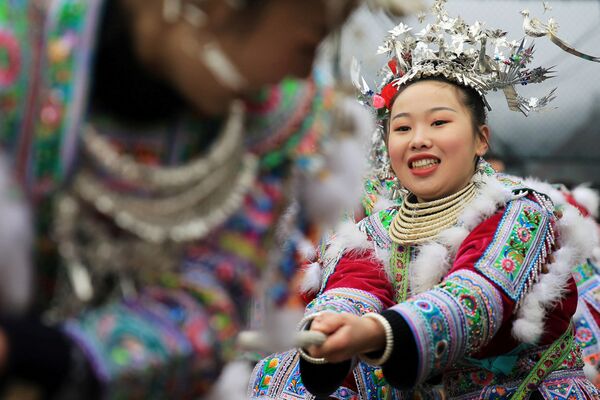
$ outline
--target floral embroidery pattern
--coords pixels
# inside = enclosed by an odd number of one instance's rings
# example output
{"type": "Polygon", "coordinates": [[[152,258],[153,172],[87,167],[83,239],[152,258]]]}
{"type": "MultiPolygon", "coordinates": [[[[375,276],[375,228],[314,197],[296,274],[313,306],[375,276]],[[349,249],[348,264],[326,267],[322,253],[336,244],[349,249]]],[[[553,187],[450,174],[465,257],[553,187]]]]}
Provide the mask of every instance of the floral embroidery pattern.
{"type": "Polygon", "coordinates": [[[250,391],[253,397],[263,398],[263,396],[275,399],[303,399],[308,398],[306,390],[301,380],[299,368],[299,356],[297,352],[293,351],[275,354],[261,361],[255,368],[251,378],[250,391]]]}
{"type": "Polygon", "coordinates": [[[516,301],[520,299],[526,291],[538,272],[544,260],[551,239],[549,230],[550,216],[539,204],[527,199],[519,199],[509,203],[493,240],[488,247],[484,255],[476,264],[475,268],[502,288],[505,293],[512,299],[516,301]]]}
{"type": "Polygon", "coordinates": [[[418,353],[421,358],[417,381],[422,381],[435,372],[439,372],[466,355],[474,353],[488,342],[499,329],[503,313],[502,300],[497,290],[478,274],[467,270],[454,273],[432,290],[421,294],[393,307],[409,324],[417,341],[418,353]]]}
{"type": "Polygon", "coordinates": [[[600,360],[599,356],[600,352],[600,344],[599,340],[600,336],[600,329],[589,309],[585,300],[579,298],[578,310],[580,310],[574,319],[575,331],[575,339],[581,348],[583,360],[592,365],[597,365],[600,360]]]}
{"type": "Polygon", "coordinates": [[[395,400],[406,399],[405,395],[400,391],[391,387],[384,378],[382,368],[373,366],[360,362],[353,372],[359,389],[359,398],[364,399],[378,399],[395,400]]]}

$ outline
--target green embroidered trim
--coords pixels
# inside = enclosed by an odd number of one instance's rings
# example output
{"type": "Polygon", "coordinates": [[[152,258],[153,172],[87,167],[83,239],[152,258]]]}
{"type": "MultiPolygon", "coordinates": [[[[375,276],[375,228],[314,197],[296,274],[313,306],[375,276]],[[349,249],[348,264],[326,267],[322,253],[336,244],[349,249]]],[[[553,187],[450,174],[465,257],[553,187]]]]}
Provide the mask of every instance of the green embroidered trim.
{"type": "Polygon", "coordinates": [[[531,371],[523,381],[511,399],[514,400],[524,400],[532,391],[536,390],[539,386],[549,374],[562,364],[562,363],[575,347],[573,327],[571,323],[563,335],[557,340],[544,352],[539,360],[531,371]]]}
{"type": "Polygon", "coordinates": [[[78,0],[61,1],[47,36],[48,53],[45,58],[48,90],[40,100],[41,108],[37,123],[35,134],[35,144],[33,157],[36,161],[34,167],[36,177],[41,181],[48,181],[52,182],[60,180],[63,174],[63,165],[60,159],[62,145],[66,139],[67,130],[73,116],[69,114],[69,107],[75,107],[77,103],[75,85],[82,83],[77,79],[78,68],[82,68],[83,57],[68,40],[70,36],[75,35],[81,42],[86,34],[88,13],[92,12],[93,6],[86,1],[78,0]]]}
{"type": "Polygon", "coordinates": [[[408,275],[408,268],[411,258],[411,246],[401,246],[394,243],[390,263],[391,271],[394,278],[393,282],[395,291],[395,302],[398,303],[405,301],[408,297],[409,282],[408,275]]]}

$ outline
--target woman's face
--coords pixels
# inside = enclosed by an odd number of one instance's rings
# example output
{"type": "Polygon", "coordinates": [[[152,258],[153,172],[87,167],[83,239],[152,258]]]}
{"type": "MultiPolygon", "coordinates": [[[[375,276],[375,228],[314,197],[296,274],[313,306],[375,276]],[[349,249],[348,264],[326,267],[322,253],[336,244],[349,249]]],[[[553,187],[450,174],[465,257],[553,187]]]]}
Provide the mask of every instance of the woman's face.
{"type": "Polygon", "coordinates": [[[420,200],[429,201],[445,197],[458,191],[468,184],[474,172],[476,156],[483,156],[488,149],[487,140],[490,131],[486,125],[479,127],[481,134],[475,134],[470,112],[462,101],[457,87],[447,83],[435,81],[423,81],[412,84],[400,93],[393,104],[390,117],[388,148],[393,169],[401,184],[417,196],[420,200]]]}
{"type": "MultiPolygon", "coordinates": [[[[232,98],[241,95],[250,95],[266,85],[277,83],[287,76],[306,77],[310,74],[318,45],[332,28],[340,25],[355,6],[355,0],[344,0],[340,3],[329,0],[262,0],[243,9],[232,8],[229,2],[221,0],[207,0],[197,3],[208,18],[202,26],[194,27],[187,23],[184,18],[176,23],[166,23],[162,19],[162,0],[120,0],[126,2],[132,12],[135,38],[141,59],[177,88],[188,100],[202,111],[213,114],[226,110],[232,98]],[[204,45],[215,41],[246,81],[246,86],[241,90],[224,87],[215,81],[215,77],[195,55],[200,53],[204,45]],[[341,3],[341,8],[333,9],[330,4],[341,3]]],[[[183,4],[195,3],[191,0],[184,0],[183,4]]]]}

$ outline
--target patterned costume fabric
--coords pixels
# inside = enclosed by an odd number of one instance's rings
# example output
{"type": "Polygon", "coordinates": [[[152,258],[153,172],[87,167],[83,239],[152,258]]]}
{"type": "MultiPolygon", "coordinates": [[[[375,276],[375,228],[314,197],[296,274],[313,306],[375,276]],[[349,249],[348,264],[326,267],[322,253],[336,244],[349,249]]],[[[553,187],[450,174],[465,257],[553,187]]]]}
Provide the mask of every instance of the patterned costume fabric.
{"type": "MultiPolygon", "coordinates": [[[[52,230],[54,202],[61,193],[70,191],[68,177],[77,176],[83,166],[112,193],[137,193],[138,188],[79,156],[84,124],[92,122],[112,146],[139,163],[157,166],[183,165],[206,151],[206,144],[197,140],[205,133],[213,134],[210,124],[190,118],[150,129],[140,135],[101,115],[86,115],[95,40],[104,4],[102,0],[54,0],[43,2],[13,0],[0,3],[0,135],[2,145],[14,158],[15,170],[37,209],[38,243],[41,303],[59,311],[51,315],[63,328],[68,337],[83,350],[108,398],[194,398],[207,392],[218,376],[224,364],[234,356],[234,339],[241,326],[246,323],[252,297],[262,272],[267,268],[273,268],[268,284],[267,301],[282,307],[293,297],[288,288],[298,265],[297,247],[310,223],[300,210],[281,232],[294,232],[281,243],[273,240],[275,227],[281,230],[282,216],[290,204],[291,175],[318,170],[314,165],[324,165],[319,150],[326,139],[324,134],[330,126],[329,109],[333,101],[330,93],[312,81],[288,80],[265,91],[262,96],[246,103],[247,119],[244,129],[245,150],[259,157],[259,169],[238,210],[204,239],[186,243],[170,253],[166,260],[171,267],[163,271],[153,271],[147,266],[158,261],[149,250],[161,247],[151,244],[136,253],[133,247],[125,248],[126,257],[118,261],[137,259],[144,285],[134,296],[111,296],[98,305],[81,304],[74,294],[61,292],[65,287],[57,286],[56,247],[49,234],[52,230]],[[268,250],[279,245],[274,266],[268,250]]],[[[113,222],[100,217],[88,219],[126,243],[130,236],[119,230],[113,222]]]]}
{"type": "Polygon", "coordinates": [[[590,365],[597,366],[600,360],[600,328],[598,324],[598,315],[600,315],[600,305],[598,301],[598,295],[600,292],[600,280],[599,273],[596,266],[589,260],[587,263],[579,265],[574,269],[574,277],[578,286],[579,296],[578,314],[575,319],[576,333],[576,337],[582,349],[584,361],[590,365]]]}
{"type": "Polygon", "coordinates": [[[570,320],[575,311],[577,296],[574,283],[567,274],[561,288],[556,294],[543,322],[543,335],[534,343],[518,342],[511,333],[517,320],[526,317],[523,307],[538,280],[543,279],[541,267],[553,249],[556,220],[548,199],[515,179],[495,174],[488,169],[479,196],[467,206],[458,224],[469,229],[458,243],[445,242],[448,252],[440,265],[441,279],[419,292],[415,291],[416,265],[441,263],[434,258],[426,259],[429,244],[403,247],[392,242],[387,232],[398,207],[377,212],[358,223],[353,240],[342,241],[344,235],[334,236],[329,247],[338,255],[323,258],[322,282],[315,298],[307,308],[307,315],[323,310],[352,312],[357,315],[375,311],[380,312],[393,326],[395,345],[391,358],[382,366],[372,366],[357,360],[346,363],[344,373],[340,374],[340,366],[312,365],[300,360],[296,351],[272,355],[255,368],[249,387],[249,397],[259,399],[314,399],[301,383],[305,368],[312,381],[305,384],[313,388],[332,387],[332,378],[341,387],[329,396],[338,399],[387,399],[426,398],[475,399],[526,398],[535,390],[545,399],[596,399],[600,394],[584,375],[580,349],[575,340],[570,320]],[[472,221],[464,215],[485,203],[485,196],[495,199],[493,210],[483,211],[472,221]],[[413,351],[416,359],[406,360],[413,351]],[[441,377],[441,384],[432,378],[441,377]],[[349,299],[343,306],[343,296],[349,299]]]}

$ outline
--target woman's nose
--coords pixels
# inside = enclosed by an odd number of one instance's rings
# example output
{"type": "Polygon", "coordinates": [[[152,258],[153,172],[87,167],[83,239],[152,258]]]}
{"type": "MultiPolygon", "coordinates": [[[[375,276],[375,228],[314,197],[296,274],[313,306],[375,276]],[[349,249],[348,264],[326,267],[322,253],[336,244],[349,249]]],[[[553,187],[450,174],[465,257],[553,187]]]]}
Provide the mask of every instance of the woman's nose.
{"type": "Polygon", "coordinates": [[[410,145],[411,149],[416,150],[427,148],[430,148],[432,144],[431,140],[428,134],[426,129],[422,127],[416,127],[413,131],[413,136],[412,136],[410,145]]]}

